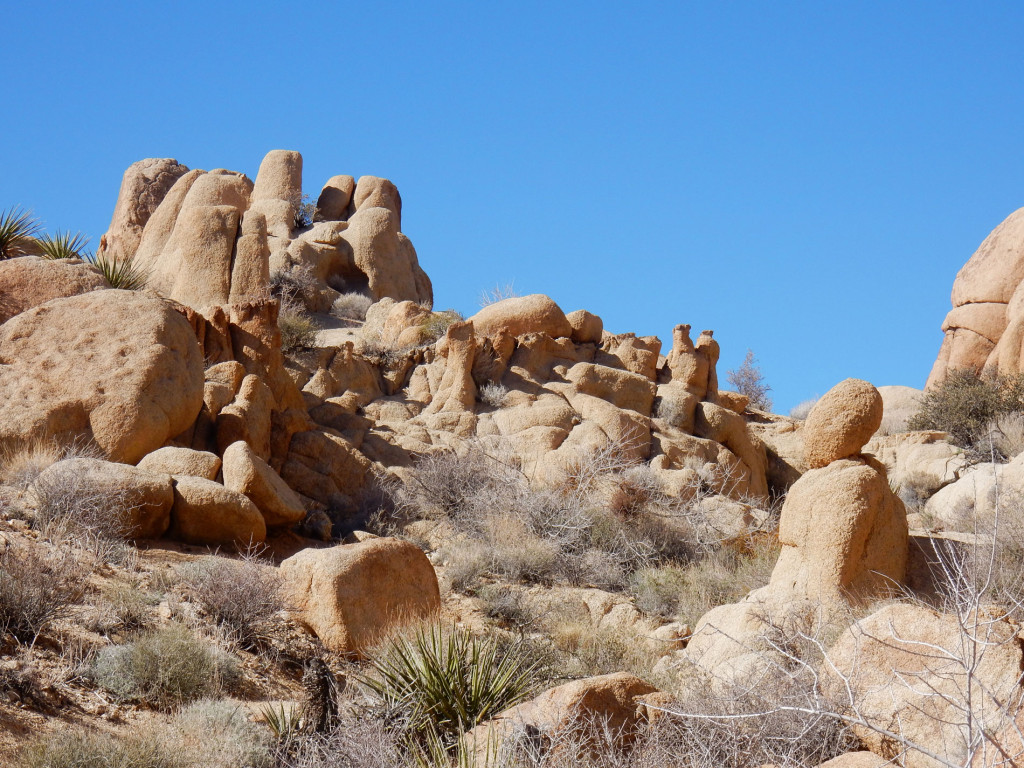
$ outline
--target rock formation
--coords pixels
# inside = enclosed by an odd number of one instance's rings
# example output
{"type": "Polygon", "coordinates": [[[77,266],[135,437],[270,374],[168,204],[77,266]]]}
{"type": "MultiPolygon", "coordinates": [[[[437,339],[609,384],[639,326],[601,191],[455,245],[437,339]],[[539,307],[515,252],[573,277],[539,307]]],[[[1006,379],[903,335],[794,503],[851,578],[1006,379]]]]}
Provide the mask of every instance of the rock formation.
{"type": "Polygon", "coordinates": [[[949,371],[965,368],[978,374],[987,369],[1006,374],[1024,372],[1024,273],[1024,209],[1018,209],[994,229],[955,277],[951,298],[953,306],[941,326],[945,337],[925,388],[941,383],[949,371]]]}

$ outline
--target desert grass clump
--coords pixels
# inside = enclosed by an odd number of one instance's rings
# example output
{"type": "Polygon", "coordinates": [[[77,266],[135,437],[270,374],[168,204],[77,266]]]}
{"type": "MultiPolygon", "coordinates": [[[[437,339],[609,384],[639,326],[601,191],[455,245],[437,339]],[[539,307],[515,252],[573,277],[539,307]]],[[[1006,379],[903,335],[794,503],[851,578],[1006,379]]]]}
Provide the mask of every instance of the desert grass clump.
{"type": "Polygon", "coordinates": [[[34,251],[35,238],[41,230],[42,226],[32,213],[17,206],[0,213],[0,261],[28,254],[34,251]]]}
{"type": "Polygon", "coordinates": [[[791,408],[789,415],[792,419],[805,420],[814,406],[820,398],[816,395],[815,397],[802,401],[791,408]]]}
{"type": "Polygon", "coordinates": [[[33,642],[53,621],[66,615],[69,609],[82,595],[84,570],[69,550],[65,548],[48,549],[15,542],[0,542],[3,547],[0,551],[0,637],[9,632],[18,642],[33,642]]]}
{"type": "Polygon", "coordinates": [[[184,755],[153,733],[138,730],[125,737],[80,729],[58,731],[38,737],[23,750],[19,764],[20,768],[191,768],[184,755]]]}
{"type": "Polygon", "coordinates": [[[955,370],[949,372],[942,383],[928,390],[922,399],[918,412],[909,420],[908,427],[912,430],[937,430],[949,433],[954,443],[981,456],[991,454],[992,443],[985,439],[991,422],[1012,413],[1024,411],[1024,374],[1010,375],[990,374],[979,376],[968,370],[955,370]]]}
{"type": "Polygon", "coordinates": [[[439,339],[445,335],[450,326],[465,319],[462,314],[452,309],[441,311],[433,312],[422,321],[420,325],[421,335],[426,343],[431,343],[439,339]]]}
{"type": "Polygon", "coordinates": [[[280,578],[276,571],[261,560],[259,551],[251,550],[237,559],[215,556],[209,556],[182,569],[180,575],[186,592],[213,621],[228,631],[229,635],[244,648],[253,648],[258,644],[261,630],[271,618],[285,607],[280,578]]]}
{"type": "Polygon", "coordinates": [[[82,440],[76,440],[64,445],[53,440],[37,439],[35,440],[12,442],[0,447],[0,482],[26,490],[44,470],[59,461],[70,458],[100,458],[103,454],[95,444],[82,440]]]}
{"type": "Polygon", "coordinates": [[[89,255],[85,257],[106,279],[112,288],[124,290],[140,290],[146,286],[149,276],[143,268],[135,264],[131,258],[124,258],[120,259],[106,255],[89,255]]]}
{"type": "Polygon", "coordinates": [[[510,298],[516,298],[522,296],[515,289],[513,281],[503,284],[497,284],[492,288],[482,290],[479,299],[479,306],[483,308],[510,298]]]}
{"type": "Polygon", "coordinates": [[[358,321],[364,321],[368,310],[373,303],[372,298],[362,293],[356,292],[347,292],[339,296],[334,302],[331,308],[331,314],[342,319],[358,321]]]}
{"type": "Polygon", "coordinates": [[[271,743],[265,730],[250,720],[245,710],[238,704],[226,700],[204,699],[188,705],[174,716],[165,738],[176,748],[189,757],[189,765],[205,768],[257,768],[270,767],[271,743]]]}
{"type": "Polygon", "coordinates": [[[59,228],[54,236],[44,235],[36,240],[41,253],[42,258],[50,260],[77,259],[86,259],[91,255],[87,250],[90,239],[79,232],[73,234],[69,231],[62,232],[59,228]]]}
{"type": "Polygon", "coordinates": [[[489,382],[481,386],[478,391],[478,399],[486,405],[496,409],[504,406],[507,400],[509,392],[508,388],[499,383],[489,382]]]}
{"type": "Polygon", "coordinates": [[[145,633],[132,642],[103,648],[94,662],[92,673],[97,684],[121,700],[143,702],[164,710],[171,710],[193,701],[213,695],[221,688],[230,687],[237,675],[236,660],[195,635],[181,623],[171,625],[145,633]]]}
{"type": "Polygon", "coordinates": [[[130,583],[114,582],[101,587],[93,608],[88,625],[90,629],[108,635],[115,632],[133,632],[146,628],[153,620],[153,608],[158,603],[154,597],[143,590],[137,582],[130,583]]]}
{"type": "Polygon", "coordinates": [[[373,655],[370,661],[372,672],[362,680],[377,699],[388,721],[399,724],[411,747],[425,748],[433,739],[452,749],[463,733],[500,712],[528,698],[535,692],[537,667],[534,663],[521,661],[513,651],[501,649],[494,639],[477,637],[462,629],[433,624],[418,626],[408,634],[395,637],[373,655]]]}

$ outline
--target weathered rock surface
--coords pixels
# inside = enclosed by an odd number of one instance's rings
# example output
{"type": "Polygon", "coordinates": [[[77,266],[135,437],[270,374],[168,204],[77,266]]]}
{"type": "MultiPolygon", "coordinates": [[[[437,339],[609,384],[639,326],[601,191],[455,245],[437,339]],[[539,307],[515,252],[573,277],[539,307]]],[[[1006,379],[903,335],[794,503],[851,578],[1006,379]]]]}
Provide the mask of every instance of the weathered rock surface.
{"type": "Polygon", "coordinates": [[[80,260],[48,260],[33,255],[0,261],[0,325],[22,312],[56,298],[68,297],[110,287],[107,281],[94,267],[80,260]]]}
{"type": "Polygon", "coordinates": [[[100,239],[97,256],[112,260],[132,259],[139,247],[144,229],[150,218],[177,180],[189,171],[187,167],[170,158],[149,158],[134,163],[125,171],[109,229],[100,239]]]}
{"type": "Polygon", "coordinates": [[[503,333],[513,337],[517,337],[532,333],[543,333],[555,338],[572,336],[573,328],[562,311],[553,300],[542,294],[533,294],[528,296],[505,299],[485,307],[469,319],[476,333],[482,336],[493,337],[503,333]]]}
{"type": "Polygon", "coordinates": [[[883,403],[880,394],[869,382],[856,379],[847,379],[830,389],[813,407],[804,424],[804,438],[806,462],[811,469],[823,467],[831,462],[857,455],[882,423],[883,403]]]}
{"type": "Polygon", "coordinates": [[[318,637],[332,652],[359,656],[385,635],[405,624],[432,617],[440,610],[440,593],[434,569],[422,551],[409,542],[386,537],[323,549],[306,549],[282,562],[280,570],[288,590],[296,619],[318,637]]]}
{"type": "Polygon", "coordinates": [[[0,327],[0,442],[9,443],[49,437],[62,441],[86,438],[94,441],[111,460],[134,463],[192,425],[202,406],[203,384],[202,355],[189,323],[161,299],[127,291],[105,290],[50,301],[21,314],[0,327]]]}
{"type": "Polygon", "coordinates": [[[304,519],[306,511],[300,498],[265,461],[259,458],[245,442],[239,441],[228,446],[223,455],[224,484],[229,489],[240,492],[249,498],[261,512],[268,527],[276,527],[294,524],[304,519]]]}
{"type": "Polygon", "coordinates": [[[263,542],[266,537],[266,524],[258,508],[243,494],[206,479],[188,476],[175,476],[174,481],[174,501],[171,518],[170,534],[173,538],[193,544],[213,546],[226,546],[242,549],[263,542]]]}
{"type": "Polygon", "coordinates": [[[203,478],[209,480],[216,480],[221,468],[221,459],[213,453],[172,446],[166,446],[146,455],[138,464],[138,468],[170,475],[183,475],[203,478]]]}

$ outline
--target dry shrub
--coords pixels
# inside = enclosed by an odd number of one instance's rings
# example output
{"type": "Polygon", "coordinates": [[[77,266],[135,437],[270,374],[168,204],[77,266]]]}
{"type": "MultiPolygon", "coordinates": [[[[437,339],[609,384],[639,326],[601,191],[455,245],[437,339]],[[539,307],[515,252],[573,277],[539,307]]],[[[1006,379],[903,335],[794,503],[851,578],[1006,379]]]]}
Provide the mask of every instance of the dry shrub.
{"type": "Polygon", "coordinates": [[[38,738],[26,748],[20,758],[21,768],[186,768],[185,757],[158,738],[153,738],[155,734],[140,729],[127,737],[118,737],[111,734],[80,729],[59,731],[38,738]]]}
{"type": "Polygon", "coordinates": [[[34,526],[50,538],[57,539],[71,537],[102,555],[108,553],[114,543],[122,543],[130,531],[131,501],[127,490],[101,486],[91,481],[87,477],[71,471],[54,471],[36,478],[32,488],[36,503],[34,526]]]}
{"type": "Polygon", "coordinates": [[[500,383],[488,382],[481,386],[478,390],[478,399],[486,405],[496,409],[502,407],[506,402],[509,392],[508,388],[500,383]]]}
{"type": "Polygon", "coordinates": [[[282,298],[278,319],[278,323],[281,334],[282,349],[287,352],[315,347],[318,329],[316,325],[300,304],[292,300],[282,298]]]}
{"type": "Polygon", "coordinates": [[[1011,413],[1024,411],[1024,374],[1012,375],[987,375],[979,377],[969,370],[953,370],[941,384],[928,390],[923,397],[918,411],[910,420],[908,427],[913,430],[937,430],[949,433],[957,445],[984,455],[990,453],[991,445],[986,439],[988,426],[994,420],[1011,413]]]}
{"type": "Polygon", "coordinates": [[[153,608],[158,601],[141,589],[138,583],[130,583],[116,582],[102,586],[88,623],[88,629],[104,634],[142,630],[153,621],[153,608]]]}
{"type": "Polygon", "coordinates": [[[338,318],[359,321],[364,321],[369,308],[373,303],[373,299],[364,294],[356,292],[344,293],[335,300],[331,309],[331,314],[338,318]]]}
{"type": "Polygon", "coordinates": [[[490,570],[492,564],[491,549],[482,542],[461,540],[442,548],[440,553],[444,565],[443,580],[448,588],[457,592],[468,593],[474,591],[482,576],[490,570]]]}
{"type": "Polygon", "coordinates": [[[1010,413],[1002,414],[989,423],[982,441],[982,445],[991,444],[996,454],[1009,460],[1014,458],[1024,452],[1024,412],[1015,411],[1010,413]]]}
{"type": "Polygon", "coordinates": [[[165,710],[173,709],[185,704],[211,695],[232,685],[238,674],[236,660],[193,634],[188,628],[180,624],[173,624],[144,634],[131,643],[106,647],[100,652],[93,666],[93,675],[97,684],[122,700],[141,701],[165,710]]]}
{"type": "Polygon", "coordinates": [[[789,416],[794,419],[805,420],[820,398],[819,396],[815,396],[815,397],[802,401],[795,406],[790,411],[789,416]]]}
{"type": "Polygon", "coordinates": [[[507,299],[522,296],[515,289],[513,281],[503,284],[497,284],[492,288],[482,290],[479,299],[479,306],[483,308],[507,299]]]}
{"type": "Polygon", "coordinates": [[[43,549],[20,543],[9,542],[0,551],[0,636],[9,631],[20,642],[33,642],[50,623],[66,614],[68,610],[82,595],[84,570],[70,551],[65,548],[43,549]]]}
{"type": "Polygon", "coordinates": [[[327,735],[305,734],[279,747],[273,757],[273,765],[277,768],[391,768],[411,764],[411,760],[401,740],[401,734],[385,720],[368,716],[366,712],[345,713],[337,727],[327,735]]]}
{"type": "Polygon", "coordinates": [[[206,557],[181,569],[180,576],[187,593],[218,625],[228,630],[232,638],[245,648],[255,647],[260,637],[260,630],[271,618],[285,607],[280,576],[276,570],[261,561],[259,550],[251,550],[237,559],[215,556],[206,557]]]}
{"type": "Polygon", "coordinates": [[[52,440],[39,439],[26,442],[7,443],[0,450],[0,483],[17,487],[23,490],[27,489],[45,469],[59,461],[70,458],[102,458],[102,453],[96,445],[84,440],[76,440],[64,445],[52,440]]]}
{"type": "Polygon", "coordinates": [[[297,311],[309,311],[316,305],[318,296],[322,287],[313,270],[308,267],[296,267],[291,269],[275,271],[270,277],[270,292],[272,297],[279,299],[283,308],[286,303],[295,307],[297,311]]]}
{"type": "Polygon", "coordinates": [[[427,343],[431,343],[443,337],[450,326],[465,319],[462,314],[457,311],[452,309],[442,311],[433,312],[422,321],[420,325],[420,329],[423,337],[427,343]]]}

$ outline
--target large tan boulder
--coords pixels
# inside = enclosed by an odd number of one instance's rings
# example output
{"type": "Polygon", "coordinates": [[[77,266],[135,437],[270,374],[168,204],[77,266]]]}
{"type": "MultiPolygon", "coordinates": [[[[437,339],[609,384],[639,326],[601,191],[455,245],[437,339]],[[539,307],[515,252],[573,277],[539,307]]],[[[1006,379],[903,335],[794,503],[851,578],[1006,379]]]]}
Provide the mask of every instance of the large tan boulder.
{"type": "Polygon", "coordinates": [[[807,465],[813,469],[823,467],[831,462],[858,454],[881,424],[883,413],[883,401],[877,390],[869,382],[850,378],[837,384],[818,400],[805,421],[803,432],[807,465]]]}
{"type": "Polygon", "coordinates": [[[643,376],[632,372],[584,362],[575,365],[565,374],[565,378],[575,386],[579,392],[603,399],[617,407],[631,410],[646,415],[651,413],[656,392],[655,384],[643,376]]]}
{"type": "Polygon", "coordinates": [[[871,454],[884,464],[891,482],[898,487],[925,497],[931,496],[944,487],[956,481],[967,469],[969,462],[965,451],[951,443],[948,434],[941,432],[920,431],[916,432],[905,432],[884,436],[876,435],[865,445],[864,452],[871,454]]]}
{"type": "Polygon", "coordinates": [[[92,266],[80,260],[48,260],[33,255],[0,261],[0,324],[25,311],[53,299],[72,296],[110,287],[105,278],[92,266]]]}
{"type": "Polygon", "coordinates": [[[558,747],[559,737],[563,737],[575,730],[591,727],[604,728],[618,740],[627,743],[632,740],[646,716],[642,698],[658,691],[654,686],[628,672],[619,672],[570,682],[546,691],[535,698],[504,711],[491,720],[476,727],[466,735],[465,741],[469,750],[483,756],[489,751],[500,753],[506,740],[512,737],[529,735],[545,751],[558,747]]]}
{"type": "Polygon", "coordinates": [[[294,524],[306,518],[306,511],[300,498],[267,463],[258,457],[244,441],[238,441],[228,446],[223,455],[223,473],[225,486],[248,497],[260,510],[268,527],[276,527],[294,524]]]}
{"type": "Polygon", "coordinates": [[[964,621],[919,605],[890,604],[851,626],[828,652],[829,663],[822,666],[828,683],[843,705],[852,705],[867,722],[902,738],[893,738],[867,727],[854,727],[865,747],[882,757],[900,754],[907,768],[934,768],[942,764],[914,748],[916,744],[940,755],[948,764],[965,765],[969,756],[967,740],[969,718],[975,731],[998,732],[1010,722],[1004,708],[1020,696],[1019,681],[1024,657],[1018,638],[1019,627],[1002,617],[1001,611],[985,609],[964,621]]]}
{"type": "Polygon", "coordinates": [[[88,458],[71,458],[57,462],[43,471],[34,482],[35,495],[62,499],[70,504],[69,512],[73,515],[98,506],[108,507],[105,511],[109,516],[123,516],[122,520],[111,520],[113,530],[118,530],[130,539],[152,539],[161,537],[168,529],[174,494],[170,475],[127,465],[88,458]]]}
{"type": "Polygon", "coordinates": [[[483,336],[494,337],[501,333],[505,333],[513,337],[517,337],[532,333],[543,333],[555,338],[571,336],[573,329],[563,312],[553,300],[542,294],[533,294],[528,296],[508,298],[485,307],[470,319],[477,334],[483,336]]]}
{"type": "Polygon", "coordinates": [[[848,599],[866,600],[895,593],[905,576],[908,546],[908,528],[903,504],[890,488],[884,468],[873,460],[846,459],[835,462],[824,468],[809,470],[791,487],[780,516],[779,537],[782,548],[769,585],[774,590],[839,604],[848,599]]]}
{"type": "Polygon", "coordinates": [[[566,317],[572,328],[571,337],[574,343],[581,344],[600,344],[603,336],[603,321],[599,316],[582,309],[568,313],[566,317]]]}
{"type": "Polygon", "coordinates": [[[954,482],[941,488],[928,499],[925,505],[925,515],[931,526],[950,531],[973,532],[980,525],[982,530],[990,529],[996,521],[996,512],[1016,508],[1024,499],[1024,453],[1007,464],[1003,465],[988,463],[978,464],[963,472],[962,476],[954,482]]]}
{"type": "Polygon", "coordinates": [[[440,611],[440,593],[434,569],[421,550],[409,542],[387,537],[322,549],[306,549],[283,561],[280,568],[296,619],[318,637],[330,651],[347,655],[360,656],[386,635],[406,624],[430,618],[440,611]]]}
{"type": "Polygon", "coordinates": [[[346,221],[354,207],[350,211],[350,206],[356,185],[354,177],[347,175],[337,175],[328,180],[322,189],[317,201],[314,221],[346,221]]]}
{"type": "Polygon", "coordinates": [[[188,321],[161,299],[129,291],[106,290],[53,300],[17,316],[0,327],[0,445],[49,437],[64,441],[89,438],[112,460],[134,463],[189,427],[199,414],[203,396],[203,360],[196,338],[188,321]]]}
{"type": "Polygon", "coordinates": [[[133,257],[138,249],[144,229],[150,218],[177,180],[189,171],[187,167],[170,158],[147,158],[134,163],[125,171],[109,228],[100,240],[96,255],[114,260],[120,260],[133,257]]]}
{"type": "Polygon", "coordinates": [[[213,453],[181,447],[167,446],[148,454],[137,464],[138,468],[153,472],[157,472],[169,475],[183,475],[204,478],[208,480],[216,480],[222,464],[221,459],[213,453]]]}
{"type": "Polygon", "coordinates": [[[263,542],[266,537],[266,524],[258,508],[246,496],[217,483],[201,478],[177,475],[174,479],[174,500],[171,518],[170,537],[192,544],[214,546],[226,546],[241,549],[263,542]]]}
{"type": "Polygon", "coordinates": [[[207,174],[203,170],[193,169],[180,177],[166,194],[163,200],[152,214],[144,228],[140,242],[133,258],[133,264],[150,275],[150,280],[165,246],[173,230],[178,215],[191,188],[199,178],[207,174]]]}

